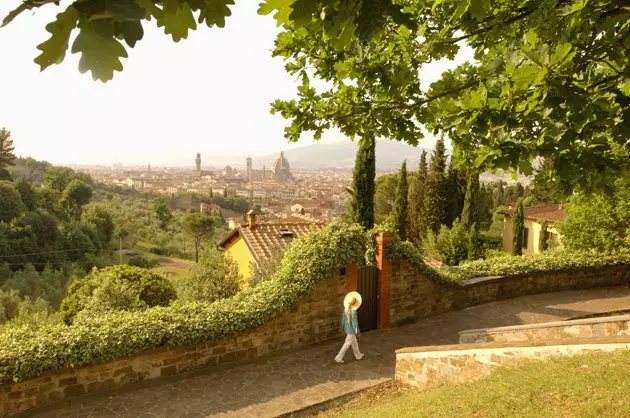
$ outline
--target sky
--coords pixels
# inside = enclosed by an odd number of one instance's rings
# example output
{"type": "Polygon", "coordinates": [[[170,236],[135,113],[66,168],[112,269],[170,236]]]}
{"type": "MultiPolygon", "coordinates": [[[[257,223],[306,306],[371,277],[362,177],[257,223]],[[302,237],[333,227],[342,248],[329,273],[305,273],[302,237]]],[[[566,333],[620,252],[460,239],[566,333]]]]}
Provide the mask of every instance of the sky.
{"type": "MultiPolygon", "coordinates": [[[[276,98],[288,99],[295,97],[295,79],[286,73],[282,59],[270,57],[277,30],[273,17],[256,15],[258,1],[239,0],[224,28],[200,26],[185,40],[176,43],[152,22],[144,22],[145,36],[134,49],[128,48],[129,58],[123,59],[124,71],[115,74],[113,81],[103,84],[78,71],[78,55],[67,54],[64,62],[41,72],[33,60],[38,53],[36,46],[48,38],[45,26],[62,9],[51,6],[23,14],[6,27],[0,29],[0,50],[2,61],[0,79],[0,124],[11,131],[17,155],[27,156],[57,164],[130,164],[175,165],[189,163],[198,151],[203,155],[223,156],[264,155],[313,143],[312,136],[304,135],[297,144],[289,144],[282,134],[287,122],[281,116],[269,114],[269,103],[276,98]]],[[[463,50],[454,62],[438,62],[423,70],[424,86],[438,79],[441,72],[473,57],[470,50],[463,50]]],[[[348,139],[338,131],[329,131],[321,141],[329,143],[348,139]]],[[[20,0],[3,0],[0,4],[1,18],[18,4],[20,0]]],[[[421,147],[433,148],[434,140],[430,138],[420,142],[421,147]]]]}

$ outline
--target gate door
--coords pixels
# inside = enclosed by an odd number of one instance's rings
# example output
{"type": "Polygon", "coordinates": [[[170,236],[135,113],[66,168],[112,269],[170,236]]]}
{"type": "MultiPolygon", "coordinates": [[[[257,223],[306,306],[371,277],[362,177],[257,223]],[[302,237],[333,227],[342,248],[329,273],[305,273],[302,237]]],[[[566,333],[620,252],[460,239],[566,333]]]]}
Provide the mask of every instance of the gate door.
{"type": "Polygon", "coordinates": [[[377,328],[377,315],[378,293],[378,268],[371,266],[363,266],[358,271],[357,291],[362,296],[362,303],[358,311],[358,315],[359,327],[362,332],[371,330],[377,328]]]}

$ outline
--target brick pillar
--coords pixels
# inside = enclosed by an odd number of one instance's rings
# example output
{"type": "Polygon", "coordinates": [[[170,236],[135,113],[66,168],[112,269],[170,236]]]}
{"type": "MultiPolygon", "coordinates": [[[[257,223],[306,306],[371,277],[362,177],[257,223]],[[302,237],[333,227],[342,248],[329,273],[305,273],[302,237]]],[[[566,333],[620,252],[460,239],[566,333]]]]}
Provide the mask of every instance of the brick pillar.
{"type": "Polygon", "coordinates": [[[386,259],[385,254],[385,250],[392,241],[394,237],[391,232],[384,232],[376,235],[376,247],[377,251],[376,258],[376,265],[379,270],[379,295],[377,307],[378,311],[377,322],[377,329],[390,327],[391,290],[392,286],[392,265],[391,261],[386,259]]]}
{"type": "Polygon", "coordinates": [[[346,265],[346,288],[347,292],[356,291],[358,287],[358,267],[355,265],[346,265]]]}

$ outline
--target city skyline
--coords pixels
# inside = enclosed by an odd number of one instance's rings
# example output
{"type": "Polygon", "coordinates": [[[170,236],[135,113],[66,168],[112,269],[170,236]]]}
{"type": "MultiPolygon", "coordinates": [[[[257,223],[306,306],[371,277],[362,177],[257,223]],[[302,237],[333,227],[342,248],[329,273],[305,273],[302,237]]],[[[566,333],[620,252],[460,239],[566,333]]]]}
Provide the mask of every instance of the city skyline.
{"type": "MultiPolygon", "coordinates": [[[[64,63],[41,72],[32,60],[37,54],[36,45],[49,37],[44,27],[59,10],[53,7],[40,9],[32,16],[27,12],[12,24],[0,30],[0,43],[10,46],[4,50],[3,76],[0,82],[3,100],[0,104],[0,125],[12,131],[17,154],[57,164],[111,164],[117,162],[125,164],[181,165],[197,152],[225,157],[266,155],[282,150],[289,150],[313,143],[312,138],[306,136],[297,143],[288,143],[282,135],[287,122],[280,115],[269,115],[269,104],[273,99],[295,97],[295,80],[284,71],[284,61],[270,57],[277,31],[275,21],[269,16],[258,16],[256,3],[241,2],[234,6],[224,29],[199,28],[185,40],[175,43],[158,28],[151,24],[145,25],[145,37],[123,62],[125,69],[107,84],[93,81],[89,75],[78,73],[78,55],[68,54],[64,63]]],[[[471,49],[464,49],[453,62],[438,62],[423,71],[423,89],[443,72],[472,57],[471,49]]],[[[349,140],[334,129],[324,134],[323,144],[349,140]]],[[[0,4],[0,14],[5,14],[14,4],[0,4]]],[[[422,140],[420,146],[433,147],[433,139],[422,140]]]]}

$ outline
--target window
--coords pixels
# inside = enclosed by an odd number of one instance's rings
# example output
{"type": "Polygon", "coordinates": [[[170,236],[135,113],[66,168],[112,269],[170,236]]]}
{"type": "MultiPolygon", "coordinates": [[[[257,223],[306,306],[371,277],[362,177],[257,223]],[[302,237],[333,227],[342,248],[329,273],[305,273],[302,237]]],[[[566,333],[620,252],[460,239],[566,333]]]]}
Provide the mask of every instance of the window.
{"type": "Polygon", "coordinates": [[[523,249],[527,249],[528,247],[529,229],[528,228],[524,228],[523,233],[523,238],[522,247],[523,249]]]}
{"type": "Polygon", "coordinates": [[[550,241],[550,247],[553,248],[558,246],[558,234],[556,233],[550,233],[551,238],[550,241]]]}

